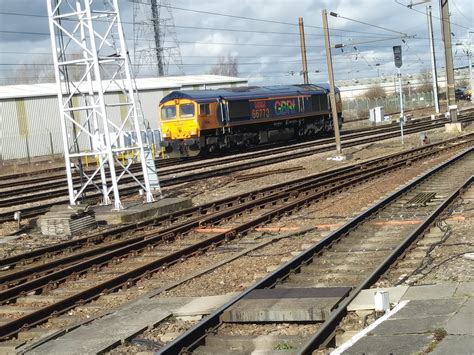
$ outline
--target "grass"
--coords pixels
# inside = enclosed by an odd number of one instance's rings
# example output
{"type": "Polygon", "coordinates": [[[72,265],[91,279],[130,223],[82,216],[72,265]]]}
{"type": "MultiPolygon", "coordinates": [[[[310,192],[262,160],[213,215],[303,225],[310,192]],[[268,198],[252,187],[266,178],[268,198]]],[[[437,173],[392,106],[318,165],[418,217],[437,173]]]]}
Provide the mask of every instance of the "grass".
{"type": "Polygon", "coordinates": [[[447,331],[443,328],[436,328],[433,333],[433,340],[429,345],[423,352],[422,354],[427,354],[433,351],[442,339],[447,335],[447,331]]]}
{"type": "Polygon", "coordinates": [[[283,342],[276,345],[273,350],[291,350],[296,348],[292,346],[292,345],[285,342],[283,342]]]}

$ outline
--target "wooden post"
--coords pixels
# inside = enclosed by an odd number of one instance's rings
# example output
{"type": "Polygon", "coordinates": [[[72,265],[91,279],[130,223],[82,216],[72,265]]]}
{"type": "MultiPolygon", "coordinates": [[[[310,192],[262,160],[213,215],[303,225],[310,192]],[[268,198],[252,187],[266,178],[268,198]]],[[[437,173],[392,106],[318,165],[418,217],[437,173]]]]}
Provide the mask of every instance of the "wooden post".
{"type": "Polygon", "coordinates": [[[321,13],[322,13],[322,20],[324,31],[325,37],[326,57],[328,70],[328,74],[330,90],[329,94],[332,113],[333,126],[335,135],[336,147],[338,154],[342,154],[342,150],[341,146],[339,126],[338,121],[338,117],[336,105],[335,92],[334,76],[333,74],[332,59],[329,33],[327,15],[327,10],[323,9],[321,13]]]}
{"type": "Polygon", "coordinates": [[[303,19],[302,17],[299,17],[299,24],[300,44],[301,50],[302,64],[303,72],[304,84],[309,84],[309,80],[306,51],[305,38],[303,19]]]}

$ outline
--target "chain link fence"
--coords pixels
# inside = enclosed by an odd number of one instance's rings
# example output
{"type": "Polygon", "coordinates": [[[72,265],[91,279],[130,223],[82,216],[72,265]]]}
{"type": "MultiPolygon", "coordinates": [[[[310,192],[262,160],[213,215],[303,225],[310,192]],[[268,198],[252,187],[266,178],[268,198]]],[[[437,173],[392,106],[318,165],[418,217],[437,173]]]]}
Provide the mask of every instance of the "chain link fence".
{"type": "MultiPolygon", "coordinates": [[[[368,118],[370,109],[379,106],[383,106],[386,114],[390,114],[400,112],[400,100],[399,95],[393,95],[381,98],[369,98],[365,97],[347,98],[343,99],[343,114],[345,118],[349,120],[354,119],[368,118]]],[[[434,106],[434,98],[432,92],[414,92],[416,93],[403,94],[404,110],[408,110],[419,109],[434,106]]]]}

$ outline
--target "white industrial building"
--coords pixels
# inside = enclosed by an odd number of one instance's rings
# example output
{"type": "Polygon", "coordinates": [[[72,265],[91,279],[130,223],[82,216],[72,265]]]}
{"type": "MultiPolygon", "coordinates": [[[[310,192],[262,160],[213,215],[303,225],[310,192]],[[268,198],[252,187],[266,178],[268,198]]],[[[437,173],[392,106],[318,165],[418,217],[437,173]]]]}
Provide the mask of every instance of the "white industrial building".
{"type": "MultiPolygon", "coordinates": [[[[395,74],[388,76],[383,76],[367,78],[351,79],[342,79],[336,80],[336,84],[341,91],[341,97],[344,99],[349,99],[364,95],[366,91],[377,85],[384,89],[388,95],[395,94],[398,92],[398,80],[395,74]]],[[[402,84],[406,91],[417,90],[421,86],[426,84],[431,85],[431,76],[428,80],[424,74],[419,73],[417,74],[402,74],[402,84]]],[[[445,70],[438,70],[438,82],[439,90],[444,91],[447,85],[445,70]]],[[[455,81],[467,80],[469,77],[469,69],[459,69],[455,71],[455,81]]]]}
{"type": "MultiPolygon", "coordinates": [[[[52,83],[38,84],[0,86],[0,161],[19,159],[57,154],[61,154],[63,146],[60,130],[60,120],[56,89],[56,84],[52,83]]],[[[173,90],[208,89],[214,89],[228,87],[248,86],[247,80],[233,77],[210,75],[193,75],[189,76],[182,76],[135,79],[144,118],[152,130],[158,130],[158,105],[161,99],[173,90]]],[[[113,116],[112,120],[119,124],[126,113],[117,108],[112,111],[113,116]]],[[[110,85],[106,95],[106,99],[112,95],[119,95],[112,100],[119,103],[121,93],[114,89],[114,85],[110,85]]],[[[77,105],[81,104],[82,98],[77,96],[77,105]]]]}

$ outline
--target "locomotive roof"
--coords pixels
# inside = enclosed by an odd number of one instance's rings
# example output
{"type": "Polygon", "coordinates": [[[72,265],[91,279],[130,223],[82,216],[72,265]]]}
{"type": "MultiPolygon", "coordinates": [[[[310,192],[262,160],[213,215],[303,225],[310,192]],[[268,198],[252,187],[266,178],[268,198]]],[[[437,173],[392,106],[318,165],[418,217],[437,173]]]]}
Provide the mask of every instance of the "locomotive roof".
{"type": "MultiPolygon", "coordinates": [[[[259,87],[255,86],[217,89],[213,90],[194,90],[174,91],[167,95],[161,100],[160,104],[175,99],[188,99],[199,102],[211,102],[219,99],[232,100],[265,98],[275,96],[283,96],[325,94],[329,91],[329,85],[325,83],[323,84],[287,85],[267,86],[259,87]]],[[[340,92],[337,88],[335,92],[340,92]]]]}

